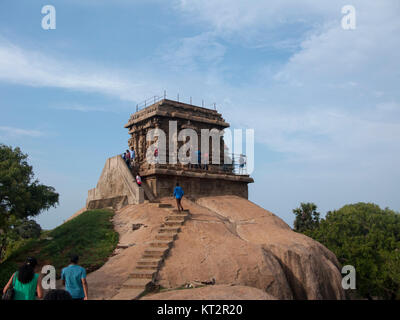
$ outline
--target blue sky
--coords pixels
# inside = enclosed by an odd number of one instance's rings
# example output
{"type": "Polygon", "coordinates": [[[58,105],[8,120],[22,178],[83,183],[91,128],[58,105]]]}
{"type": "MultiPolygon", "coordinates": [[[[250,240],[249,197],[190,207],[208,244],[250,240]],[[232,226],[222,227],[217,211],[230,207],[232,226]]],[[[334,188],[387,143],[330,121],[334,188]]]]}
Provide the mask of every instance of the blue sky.
{"type": "Polygon", "coordinates": [[[43,228],[55,227],[84,205],[88,189],[95,187],[106,159],[125,150],[129,134],[123,127],[138,102],[167,90],[168,96],[188,101],[192,95],[194,104],[217,104],[217,108],[233,128],[255,128],[255,183],[249,187],[251,200],[282,217],[290,225],[294,219],[291,210],[304,201],[314,201],[322,213],[358,201],[372,202],[400,211],[400,198],[398,194],[400,143],[400,67],[398,56],[400,49],[400,2],[396,0],[357,0],[353,1],[277,0],[262,1],[226,0],[148,0],[144,1],[112,0],[64,0],[50,1],[22,0],[1,0],[0,5],[0,142],[21,148],[27,153],[39,180],[55,187],[60,194],[60,206],[37,217],[43,228]],[[355,30],[345,30],[341,27],[342,7],[349,4],[356,8],[357,25],[355,30]],[[41,29],[42,7],[49,4],[56,7],[56,30],[41,29]]]}

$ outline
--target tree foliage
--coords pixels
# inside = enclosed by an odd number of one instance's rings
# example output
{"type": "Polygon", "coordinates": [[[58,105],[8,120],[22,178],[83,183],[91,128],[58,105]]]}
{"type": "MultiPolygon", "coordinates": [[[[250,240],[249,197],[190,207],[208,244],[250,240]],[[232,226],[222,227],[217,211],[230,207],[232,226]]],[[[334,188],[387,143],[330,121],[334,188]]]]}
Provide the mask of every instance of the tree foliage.
{"type": "Polygon", "coordinates": [[[307,230],[311,230],[319,226],[319,218],[320,214],[317,210],[317,206],[313,203],[301,203],[299,208],[293,209],[293,213],[294,213],[296,217],[294,223],[294,229],[299,232],[303,232],[307,230]]]}
{"type": "Polygon", "coordinates": [[[15,148],[0,144],[0,262],[2,258],[8,242],[11,238],[17,234],[16,229],[21,223],[26,222],[27,218],[36,216],[42,212],[58,204],[59,195],[55,191],[53,187],[40,184],[38,180],[34,178],[33,168],[27,163],[27,155],[22,153],[19,147],[15,148]]]}
{"type": "Polygon", "coordinates": [[[41,234],[42,229],[41,229],[40,225],[33,220],[29,220],[27,219],[23,221],[22,221],[20,225],[15,228],[17,233],[21,238],[26,239],[35,238],[39,238],[41,234]]]}
{"type": "Polygon", "coordinates": [[[381,209],[378,205],[370,203],[357,203],[344,206],[338,210],[328,212],[325,219],[321,219],[318,227],[304,231],[305,234],[320,242],[336,254],[339,261],[342,265],[351,265],[355,267],[357,292],[363,297],[375,296],[387,299],[399,298],[400,282],[400,214],[388,209],[381,209]]]}

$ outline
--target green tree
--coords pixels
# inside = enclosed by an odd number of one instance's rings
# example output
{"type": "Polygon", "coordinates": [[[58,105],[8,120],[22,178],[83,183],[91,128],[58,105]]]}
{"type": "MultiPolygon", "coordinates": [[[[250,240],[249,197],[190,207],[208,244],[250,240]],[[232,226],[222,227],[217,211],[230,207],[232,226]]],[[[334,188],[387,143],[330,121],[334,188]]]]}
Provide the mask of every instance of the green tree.
{"type": "Polygon", "coordinates": [[[363,297],[376,296],[388,299],[399,297],[400,281],[400,214],[389,209],[381,209],[378,205],[370,203],[358,203],[345,206],[338,210],[328,212],[325,219],[321,219],[318,227],[314,229],[308,229],[304,233],[323,244],[335,254],[342,265],[351,265],[355,267],[357,292],[363,297]]]}
{"type": "Polygon", "coordinates": [[[22,221],[20,225],[16,228],[16,232],[21,238],[26,239],[35,238],[39,238],[41,234],[42,229],[41,229],[40,225],[33,220],[29,220],[27,219],[22,221]]]}
{"type": "Polygon", "coordinates": [[[299,208],[293,209],[293,213],[294,213],[296,217],[294,223],[294,229],[299,232],[303,232],[307,230],[311,230],[315,228],[319,225],[319,219],[320,214],[317,210],[317,206],[313,203],[301,203],[299,208]]]}
{"type": "Polygon", "coordinates": [[[0,144],[0,261],[2,260],[9,241],[14,238],[18,234],[16,228],[22,224],[27,218],[36,216],[44,210],[54,207],[58,204],[59,195],[55,191],[53,187],[40,184],[38,180],[34,178],[33,168],[27,162],[27,155],[22,153],[19,147],[13,149],[12,147],[0,144]]]}

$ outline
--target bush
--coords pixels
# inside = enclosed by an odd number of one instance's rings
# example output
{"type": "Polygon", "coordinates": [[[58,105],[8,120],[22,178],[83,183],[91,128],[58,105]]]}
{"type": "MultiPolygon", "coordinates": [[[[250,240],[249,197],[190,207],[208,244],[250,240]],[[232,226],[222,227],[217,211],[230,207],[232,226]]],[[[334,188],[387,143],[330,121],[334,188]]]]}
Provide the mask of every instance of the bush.
{"type": "Polygon", "coordinates": [[[19,235],[20,237],[24,239],[35,238],[39,238],[41,234],[41,230],[42,230],[39,224],[38,224],[33,220],[24,220],[17,228],[16,226],[16,231],[19,235]]]}
{"type": "Polygon", "coordinates": [[[370,203],[358,203],[345,206],[338,210],[328,212],[325,219],[321,219],[318,227],[312,230],[307,230],[303,233],[323,244],[335,254],[342,265],[351,265],[355,267],[357,292],[364,297],[376,296],[387,299],[400,298],[400,214],[389,209],[381,209],[378,205],[370,203]]]}

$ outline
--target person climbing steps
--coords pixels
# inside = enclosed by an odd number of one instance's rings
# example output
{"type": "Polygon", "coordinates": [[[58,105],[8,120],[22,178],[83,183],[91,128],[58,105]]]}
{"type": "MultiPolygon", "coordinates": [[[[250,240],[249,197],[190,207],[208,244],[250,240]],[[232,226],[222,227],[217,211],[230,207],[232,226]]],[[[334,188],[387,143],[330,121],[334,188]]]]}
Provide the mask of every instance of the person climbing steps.
{"type": "Polygon", "coordinates": [[[184,210],[181,204],[181,201],[184,194],[182,187],[180,187],[178,181],[174,190],[173,194],[176,200],[177,206],[178,211],[182,211],[184,210]]]}

